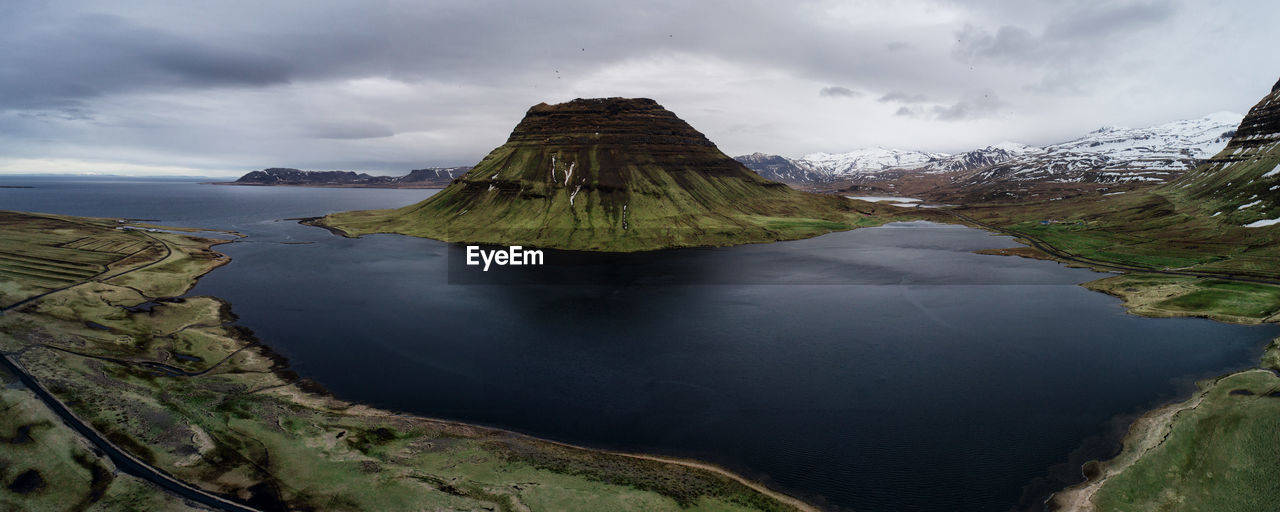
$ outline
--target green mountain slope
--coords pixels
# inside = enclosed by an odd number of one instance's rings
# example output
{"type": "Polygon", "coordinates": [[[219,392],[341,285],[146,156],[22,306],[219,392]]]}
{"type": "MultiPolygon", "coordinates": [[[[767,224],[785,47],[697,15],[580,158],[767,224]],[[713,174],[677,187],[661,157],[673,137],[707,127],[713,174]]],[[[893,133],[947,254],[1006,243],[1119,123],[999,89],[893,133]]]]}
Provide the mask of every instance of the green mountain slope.
{"type": "Polygon", "coordinates": [[[1225,150],[1178,179],[1151,189],[1104,196],[1014,206],[967,209],[969,217],[1031,236],[1076,257],[1155,271],[1194,272],[1200,275],[1259,278],[1269,281],[1280,280],[1280,158],[1280,83],[1246,114],[1225,150]]]}
{"type": "Polygon", "coordinates": [[[401,209],[336,213],[315,223],[353,235],[369,233],[396,233],[460,242],[603,251],[634,251],[686,246],[717,246],[804,238],[876,223],[876,212],[890,208],[838,197],[807,194],[758,176],[723,153],[701,133],[651,99],[580,99],[557,105],[538,104],[530,109],[505,144],[495,149],[465,175],[433,197],[401,209]]]}
{"type": "Polygon", "coordinates": [[[1179,179],[1163,186],[1157,191],[1181,203],[1194,203],[1224,223],[1253,227],[1280,226],[1280,222],[1269,223],[1280,218],[1280,82],[1276,83],[1269,94],[1251,108],[1226,148],[1207,162],[1179,179]]]}

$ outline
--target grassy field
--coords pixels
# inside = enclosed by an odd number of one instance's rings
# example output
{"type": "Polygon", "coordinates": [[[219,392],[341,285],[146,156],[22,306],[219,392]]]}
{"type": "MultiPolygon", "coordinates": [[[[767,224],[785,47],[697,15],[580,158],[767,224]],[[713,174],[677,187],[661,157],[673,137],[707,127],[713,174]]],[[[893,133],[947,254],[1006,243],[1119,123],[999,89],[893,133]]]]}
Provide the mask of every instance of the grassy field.
{"type": "MultiPolygon", "coordinates": [[[[159,469],[197,486],[265,509],[368,510],[787,510],[808,509],[806,505],[720,470],[566,446],[506,432],[391,413],[334,399],[290,372],[284,361],[232,323],[228,306],[214,298],[163,299],[185,292],[198,276],[227,261],[210,251],[211,240],[168,233],[119,231],[113,220],[27,215],[3,212],[9,248],[41,263],[73,261],[78,250],[98,259],[96,278],[18,306],[0,315],[0,348],[113,443],[159,469]],[[136,253],[97,257],[99,245],[64,246],[89,237],[137,237],[136,253]],[[23,238],[23,225],[37,234],[23,238]]],[[[119,477],[103,492],[94,491],[93,467],[108,467],[104,461],[91,457],[84,463],[75,462],[78,453],[91,453],[73,433],[48,420],[52,414],[28,393],[6,387],[0,393],[0,404],[21,403],[32,415],[5,414],[0,421],[0,435],[9,436],[24,424],[42,443],[28,447],[49,452],[0,452],[0,474],[8,484],[36,464],[46,489],[29,496],[0,492],[0,508],[16,510],[67,509],[63,505],[83,502],[91,509],[165,510],[181,506],[141,482],[119,477]]],[[[4,298],[11,305],[54,288],[19,282],[4,298]]],[[[120,238],[115,249],[126,250],[128,238],[120,238]]]]}
{"type": "Polygon", "coordinates": [[[126,475],[116,473],[110,461],[96,454],[76,433],[64,425],[32,392],[21,386],[17,378],[0,369],[0,509],[8,511],[58,511],[75,510],[98,511],[135,510],[170,511],[195,510],[148,483],[126,475]]]}
{"type": "Polygon", "coordinates": [[[1280,287],[1262,284],[1207,278],[1153,274],[1128,274],[1086,283],[1085,287],[1122,298],[1131,312],[1144,316],[1161,317],[1196,316],[1227,322],[1249,324],[1276,320],[1276,316],[1280,311],[1280,287]]]}
{"type": "Polygon", "coordinates": [[[1110,478],[1097,494],[1098,509],[1120,511],[1200,510],[1221,512],[1275,510],[1280,503],[1280,480],[1275,477],[1280,461],[1280,439],[1276,419],[1280,417],[1280,377],[1266,370],[1252,370],[1223,377],[1209,384],[1196,399],[1196,404],[1181,411],[1166,430],[1164,440],[1122,472],[1110,478]]]}
{"type": "Polygon", "coordinates": [[[1094,266],[1109,271],[1108,263],[1134,270],[1132,274],[1088,284],[1090,288],[1124,298],[1133,312],[1150,316],[1202,316],[1231,322],[1252,323],[1271,320],[1280,308],[1280,288],[1268,284],[1225,281],[1214,276],[1280,281],[1280,228],[1246,228],[1224,215],[1216,217],[1206,213],[1204,204],[1189,200],[1179,188],[1160,187],[1139,193],[1017,205],[972,206],[961,210],[965,215],[985,224],[1000,227],[1044,243],[1079,260],[1068,263],[1094,266]],[[1158,272],[1198,272],[1202,277],[1147,273],[1143,270],[1158,272]]]}

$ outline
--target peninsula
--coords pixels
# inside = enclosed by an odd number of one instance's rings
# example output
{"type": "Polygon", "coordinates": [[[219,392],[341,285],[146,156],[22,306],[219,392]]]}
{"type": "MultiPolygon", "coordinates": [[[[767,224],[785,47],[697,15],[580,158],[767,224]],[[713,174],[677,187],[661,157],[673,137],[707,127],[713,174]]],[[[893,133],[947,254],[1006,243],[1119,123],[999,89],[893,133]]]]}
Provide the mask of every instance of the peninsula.
{"type": "Polygon", "coordinates": [[[352,236],[371,233],[396,233],[454,242],[533,246],[558,249],[625,252],[694,246],[720,246],[807,238],[831,232],[881,224],[892,208],[837,196],[809,194],[761,177],[723,153],[701,133],[651,99],[579,99],[557,105],[539,104],[531,107],[505,143],[491,152],[466,174],[439,193],[419,203],[399,209],[337,213],[310,222],[352,236]]]}

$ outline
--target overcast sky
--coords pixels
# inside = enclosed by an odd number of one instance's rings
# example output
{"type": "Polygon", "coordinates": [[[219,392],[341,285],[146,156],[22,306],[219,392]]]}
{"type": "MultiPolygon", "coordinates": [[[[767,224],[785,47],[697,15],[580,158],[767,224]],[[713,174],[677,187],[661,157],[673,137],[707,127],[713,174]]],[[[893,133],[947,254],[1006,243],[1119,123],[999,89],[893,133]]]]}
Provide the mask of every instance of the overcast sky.
{"type": "Polygon", "coordinates": [[[630,2],[584,1],[292,2],[291,1],[3,2],[0,13],[0,173],[49,172],[232,175],[270,166],[396,174],[427,166],[470,165],[502,143],[530,105],[604,96],[651,97],[695,126],[730,156],[757,151],[792,156],[873,146],[956,152],[1005,141],[1041,144],[1070,140],[1102,125],[1144,126],[1221,111],[1245,112],[1280,78],[1280,59],[1275,58],[1280,1],[970,1],[784,2],[710,1],[630,2]]]}

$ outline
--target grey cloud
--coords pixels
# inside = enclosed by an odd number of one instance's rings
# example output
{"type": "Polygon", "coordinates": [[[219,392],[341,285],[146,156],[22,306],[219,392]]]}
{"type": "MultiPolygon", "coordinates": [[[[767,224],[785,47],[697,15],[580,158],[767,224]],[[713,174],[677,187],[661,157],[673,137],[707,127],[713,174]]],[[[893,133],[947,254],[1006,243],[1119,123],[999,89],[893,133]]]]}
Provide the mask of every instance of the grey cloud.
{"type": "Polygon", "coordinates": [[[892,91],[878,98],[879,102],[885,103],[889,102],[906,103],[922,103],[928,101],[927,95],[919,94],[912,94],[901,91],[892,91]]]}
{"type": "Polygon", "coordinates": [[[819,92],[819,96],[826,97],[854,97],[859,96],[862,94],[848,88],[840,86],[830,86],[822,88],[819,92]]]}
{"type": "Polygon", "coordinates": [[[831,150],[854,134],[877,143],[914,147],[924,135],[953,144],[1040,135],[1048,142],[1073,135],[1078,127],[1162,121],[1251,105],[1257,92],[1238,84],[1265,74],[1266,86],[1276,79],[1258,65],[1280,4],[1224,5],[1138,1],[1060,2],[922,0],[918,17],[887,0],[850,6],[815,1],[792,9],[765,2],[651,0],[641,3],[560,0],[502,3],[486,0],[434,0],[427,2],[308,0],[185,2],[60,0],[0,4],[0,157],[116,158],[159,163],[177,161],[237,167],[247,162],[319,168],[446,165],[471,164],[503,140],[529,105],[588,95],[652,95],[727,148],[795,154],[831,150]],[[955,124],[898,121],[901,133],[878,128],[877,120],[849,116],[815,128],[812,102],[784,103],[780,98],[816,93],[822,108],[859,108],[880,99],[883,111],[922,121],[958,121],[993,116],[1006,104],[1020,108],[1007,133],[954,130],[955,124]],[[714,92],[678,68],[701,63],[739,79],[714,92]],[[1161,92],[1179,100],[1129,105],[1120,98],[1161,92]],[[742,129],[744,116],[775,128],[780,137],[742,129]],[[963,91],[993,91],[1000,99],[958,96],[963,91]]]}
{"type": "Polygon", "coordinates": [[[905,106],[905,105],[898,108],[895,112],[894,116],[907,117],[922,117],[924,112],[923,108],[919,106],[905,106]]]}
{"type": "Polygon", "coordinates": [[[146,56],[145,60],[155,64],[158,68],[189,84],[202,85],[233,85],[262,86],[288,82],[290,73],[288,63],[281,59],[268,56],[226,52],[215,49],[192,46],[165,49],[146,56]]]}
{"type": "Polygon", "coordinates": [[[20,12],[0,24],[0,45],[6,48],[6,56],[0,58],[0,109],[69,111],[85,111],[83,100],[110,94],[136,91],[228,85],[259,86],[287,81],[288,73],[285,61],[222,46],[202,43],[168,32],[145,27],[118,16],[98,14],[51,15],[43,12],[20,12]]]}
{"type": "Polygon", "coordinates": [[[951,105],[941,105],[932,107],[931,112],[935,119],[943,121],[956,121],[988,117],[996,112],[1004,104],[995,97],[994,93],[988,92],[978,96],[964,99],[951,105]]]}
{"type": "Polygon", "coordinates": [[[997,98],[993,92],[988,91],[980,94],[969,96],[951,104],[917,105],[904,105],[895,110],[895,116],[942,121],[960,121],[989,117],[1006,104],[997,98]]]}
{"type": "Polygon", "coordinates": [[[1035,58],[1043,50],[1043,42],[1026,30],[1015,26],[1000,26],[994,34],[972,25],[966,25],[957,35],[957,52],[960,56],[968,58],[981,57],[1014,60],[1027,60],[1035,58]]]}
{"type": "Polygon", "coordinates": [[[1168,19],[1178,10],[1177,3],[1166,1],[1152,1],[1115,4],[1102,4],[1096,8],[1083,8],[1048,25],[1045,30],[1044,38],[1058,40],[1073,40],[1108,36],[1155,24],[1168,19]]]}
{"type": "Polygon", "coordinates": [[[331,122],[315,123],[305,131],[306,135],[316,138],[352,140],[382,138],[394,136],[395,132],[392,128],[384,124],[375,122],[349,121],[331,122]]]}
{"type": "Polygon", "coordinates": [[[1141,30],[1168,20],[1177,12],[1179,6],[1172,2],[1115,2],[1109,3],[1092,3],[1076,6],[1069,4],[1066,11],[1046,16],[1050,20],[1038,34],[1023,26],[1012,24],[1001,25],[993,32],[968,23],[956,35],[955,54],[965,60],[984,58],[1050,66],[1062,65],[1063,61],[1071,62],[1098,57],[1097,53],[1118,39],[1135,35],[1141,30]]]}

